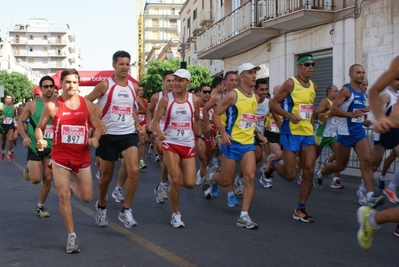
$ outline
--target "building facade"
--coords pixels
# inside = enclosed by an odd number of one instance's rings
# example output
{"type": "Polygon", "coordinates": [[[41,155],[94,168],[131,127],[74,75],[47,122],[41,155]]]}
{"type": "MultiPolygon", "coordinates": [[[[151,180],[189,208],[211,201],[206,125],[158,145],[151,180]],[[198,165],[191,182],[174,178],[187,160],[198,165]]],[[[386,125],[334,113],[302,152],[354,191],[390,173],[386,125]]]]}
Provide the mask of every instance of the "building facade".
{"type": "Polygon", "coordinates": [[[399,54],[399,45],[393,45],[399,42],[399,1],[389,0],[360,1],[340,0],[296,0],[292,1],[280,0],[233,0],[231,1],[219,1],[222,10],[217,15],[220,19],[197,37],[197,47],[200,59],[224,60],[224,72],[231,70],[237,70],[239,65],[245,62],[249,62],[262,67],[258,77],[269,77],[271,87],[282,83],[291,76],[296,74],[296,60],[298,55],[302,53],[310,53],[314,55],[316,64],[312,80],[318,84],[320,92],[317,96],[317,102],[325,97],[325,88],[332,83],[340,88],[349,80],[348,70],[351,65],[357,63],[363,65],[371,85],[381,73],[386,70],[394,56],[399,54]]]}
{"type": "Polygon", "coordinates": [[[51,23],[44,19],[38,19],[34,18],[29,20],[29,24],[20,23],[12,25],[8,30],[9,34],[8,39],[12,48],[12,53],[16,60],[22,64],[29,66],[32,70],[40,72],[44,75],[51,75],[66,68],[71,68],[82,69],[82,57],[81,52],[77,45],[75,36],[67,23],[51,23]]]}

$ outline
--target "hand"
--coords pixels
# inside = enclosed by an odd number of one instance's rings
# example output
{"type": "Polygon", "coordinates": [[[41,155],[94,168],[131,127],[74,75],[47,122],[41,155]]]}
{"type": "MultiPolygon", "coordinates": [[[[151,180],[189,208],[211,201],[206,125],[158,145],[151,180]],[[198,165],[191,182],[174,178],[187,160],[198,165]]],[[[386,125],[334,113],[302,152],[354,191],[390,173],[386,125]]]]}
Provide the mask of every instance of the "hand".
{"type": "Polygon", "coordinates": [[[372,122],[371,120],[365,120],[363,123],[364,127],[369,127],[374,124],[372,122]]]}
{"type": "Polygon", "coordinates": [[[205,145],[205,141],[201,138],[197,138],[197,143],[196,141],[197,148],[201,151],[205,151],[206,147],[205,145]]]}
{"type": "Polygon", "coordinates": [[[23,145],[25,148],[29,148],[31,143],[31,139],[28,137],[27,137],[23,139],[23,145]]]}
{"type": "Polygon", "coordinates": [[[289,121],[295,124],[297,124],[301,119],[301,117],[297,115],[291,114],[290,115],[288,119],[291,120],[289,121]]]}
{"type": "Polygon", "coordinates": [[[267,138],[264,136],[258,133],[257,135],[257,139],[260,144],[262,145],[266,145],[268,142],[267,138]]]}
{"type": "Polygon", "coordinates": [[[89,138],[88,141],[89,146],[96,148],[98,148],[99,144],[99,141],[95,138],[89,138]]]}
{"type": "Polygon", "coordinates": [[[390,128],[394,128],[395,126],[395,125],[390,119],[385,116],[382,117],[376,120],[375,124],[374,122],[373,131],[374,131],[378,133],[384,133],[390,130],[390,128]]]}
{"type": "Polygon", "coordinates": [[[45,147],[46,148],[47,146],[47,141],[45,140],[37,140],[37,142],[36,146],[38,151],[43,151],[45,147]]]}
{"type": "Polygon", "coordinates": [[[107,132],[108,128],[106,124],[103,122],[105,121],[99,120],[99,123],[98,128],[99,128],[102,135],[105,135],[107,132]]]}
{"type": "Polygon", "coordinates": [[[149,132],[153,132],[152,125],[152,123],[149,123],[147,126],[147,131],[149,132]]]}
{"type": "Polygon", "coordinates": [[[140,125],[139,124],[137,128],[136,126],[136,129],[138,133],[139,136],[143,136],[145,133],[144,127],[143,127],[140,125]]]}
{"type": "Polygon", "coordinates": [[[166,134],[167,133],[162,132],[161,136],[160,134],[159,136],[160,137],[158,137],[161,142],[167,139],[166,134]]]}
{"type": "Polygon", "coordinates": [[[328,120],[329,116],[327,113],[320,113],[318,116],[319,121],[326,122],[328,120]]]}
{"type": "Polygon", "coordinates": [[[351,117],[355,118],[362,117],[364,114],[364,110],[360,109],[358,109],[353,112],[353,116],[351,117]]]}
{"type": "Polygon", "coordinates": [[[226,133],[222,133],[224,134],[221,134],[221,141],[223,145],[229,146],[231,145],[231,141],[233,140],[231,136],[226,133]]]}

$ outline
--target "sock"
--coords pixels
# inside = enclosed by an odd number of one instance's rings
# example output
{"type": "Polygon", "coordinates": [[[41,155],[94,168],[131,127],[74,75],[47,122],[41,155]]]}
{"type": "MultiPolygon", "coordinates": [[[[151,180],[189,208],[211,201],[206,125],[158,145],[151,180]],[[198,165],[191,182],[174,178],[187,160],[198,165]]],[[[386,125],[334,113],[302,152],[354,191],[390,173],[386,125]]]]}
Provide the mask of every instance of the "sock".
{"type": "Polygon", "coordinates": [[[140,162],[144,162],[143,158],[142,160],[141,158],[140,162]]]}
{"type": "Polygon", "coordinates": [[[241,211],[240,216],[240,218],[246,215],[248,215],[248,212],[246,211],[241,211]]]}
{"type": "Polygon", "coordinates": [[[234,194],[233,190],[232,192],[228,192],[228,197],[232,196],[230,195],[234,195],[234,194]]]}
{"type": "Polygon", "coordinates": [[[76,233],[74,232],[69,234],[68,233],[68,238],[72,236],[75,236],[76,238],[76,233]]]}
{"type": "Polygon", "coordinates": [[[319,179],[323,179],[323,175],[321,174],[321,170],[318,170],[316,173],[317,178],[319,179]]]}
{"type": "Polygon", "coordinates": [[[339,182],[339,177],[334,177],[333,180],[333,182],[336,182],[338,180],[339,182]]]}
{"type": "Polygon", "coordinates": [[[381,181],[385,181],[385,176],[381,175],[379,177],[380,182],[381,181]]]}
{"type": "Polygon", "coordinates": [[[375,219],[376,211],[373,211],[370,215],[369,219],[370,225],[374,228],[378,228],[381,227],[377,224],[375,219]]]}
{"type": "Polygon", "coordinates": [[[300,209],[305,208],[305,204],[303,203],[298,203],[297,208],[297,210],[302,210],[300,209]]]}
{"type": "Polygon", "coordinates": [[[374,192],[372,191],[368,192],[366,194],[366,199],[368,200],[372,197],[374,196],[374,192]]]}
{"type": "Polygon", "coordinates": [[[122,207],[121,212],[124,213],[126,211],[124,210],[129,210],[129,208],[122,207]]]}
{"type": "Polygon", "coordinates": [[[361,184],[359,188],[360,191],[362,192],[366,192],[367,190],[365,186],[364,182],[362,179],[361,184]]]}
{"type": "Polygon", "coordinates": [[[276,160],[273,160],[270,164],[273,170],[275,170],[275,165],[280,161],[276,160]]]}
{"type": "Polygon", "coordinates": [[[180,212],[178,211],[174,211],[173,214],[181,215],[180,214],[180,212]]]}
{"type": "Polygon", "coordinates": [[[45,205],[41,203],[39,203],[38,202],[37,207],[41,207],[45,205]]]}
{"type": "Polygon", "coordinates": [[[8,151],[8,155],[12,154],[12,151],[8,151]]]}

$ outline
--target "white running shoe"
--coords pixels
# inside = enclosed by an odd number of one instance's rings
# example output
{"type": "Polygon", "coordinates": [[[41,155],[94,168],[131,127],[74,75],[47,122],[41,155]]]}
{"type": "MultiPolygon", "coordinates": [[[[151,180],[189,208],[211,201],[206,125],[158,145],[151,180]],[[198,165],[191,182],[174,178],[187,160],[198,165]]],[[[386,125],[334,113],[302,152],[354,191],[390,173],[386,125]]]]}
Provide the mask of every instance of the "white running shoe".
{"type": "Polygon", "coordinates": [[[132,214],[132,210],[130,209],[125,209],[124,212],[120,211],[118,217],[119,220],[125,224],[123,225],[127,228],[130,228],[134,226],[138,226],[137,222],[134,219],[132,214]]]}
{"type": "Polygon", "coordinates": [[[96,217],[95,219],[98,226],[103,227],[107,226],[108,224],[107,213],[106,215],[107,210],[106,209],[102,209],[98,208],[98,199],[95,204],[96,212],[96,217]]]}
{"type": "Polygon", "coordinates": [[[175,228],[181,228],[185,227],[185,225],[183,221],[181,221],[181,216],[180,212],[176,213],[173,213],[172,216],[171,221],[171,225],[175,228]]]}
{"type": "Polygon", "coordinates": [[[200,170],[198,170],[196,174],[196,185],[201,185],[201,182],[202,178],[200,174],[200,170]]]}
{"type": "Polygon", "coordinates": [[[116,202],[120,203],[121,201],[123,204],[124,200],[124,194],[122,190],[117,187],[116,186],[112,193],[112,197],[114,198],[116,202]]]}

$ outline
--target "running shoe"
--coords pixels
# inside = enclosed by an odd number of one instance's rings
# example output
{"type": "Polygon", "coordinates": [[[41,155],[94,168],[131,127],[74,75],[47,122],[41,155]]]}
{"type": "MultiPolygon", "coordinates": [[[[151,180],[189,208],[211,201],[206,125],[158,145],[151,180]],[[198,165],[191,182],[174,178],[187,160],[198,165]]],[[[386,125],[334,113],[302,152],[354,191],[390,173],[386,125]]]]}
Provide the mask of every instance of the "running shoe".
{"type": "Polygon", "coordinates": [[[315,221],[314,220],[313,217],[308,215],[305,210],[305,208],[301,208],[300,210],[295,209],[294,211],[293,218],[295,220],[301,221],[306,223],[310,223],[315,221]]]}
{"type": "Polygon", "coordinates": [[[260,178],[259,181],[263,186],[265,188],[272,188],[272,179],[270,178],[265,178],[267,177],[263,174],[260,178]]]}
{"type": "Polygon", "coordinates": [[[148,150],[146,154],[147,154],[147,158],[151,158],[153,146],[154,145],[150,144],[148,150]]]}
{"type": "Polygon", "coordinates": [[[227,199],[227,204],[230,208],[231,207],[239,206],[239,203],[235,195],[233,194],[229,195],[231,194],[228,194],[227,199]]]}
{"type": "Polygon", "coordinates": [[[373,237],[374,233],[379,229],[372,226],[371,225],[369,220],[370,216],[375,210],[371,208],[366,206],[361,206],[357,211],[357,220],[359,224],[359,229],[357,233],[357,239],[359,244],[361,248],[365,249],[369,249],[372,245],[373,237]]]}
{"type": "Polygon", "coordinates": [[[358,199],[358,203],[363,206],[365,206],[367,203],[366,196],[364,192],[359,189],[358,189],[356,193],[357,193],[358,199]]]}
{"type": "Polygon", "coordinates": [[[69,235],[67,240],[66,253],[70,254],[75,253],[79,253],[80,251],[80,249],[78,245],[78,242],[76,234],[71,234],[73,235],[69,235]]]}
{"type": "Polygon", "coordinates": [[[183,221],[181,221],[181,216],[180,212],[176,213],[173,213],[172,215],[171,222],[170,222],[173,227],[176,228],[181,228],[185,227],[185,225],[183,221]]]}
{"type": "Polygon", "coordinates": [[[161,190],[161,186],[159,185],[154,189],[154,193],[156,196],[156,203],[161,204],[165,203],[164,202],[164,198],[162,196],[161,190]]]}
{"type": "Polygon", "coordinates": [[[395,191],[396,190],[392,190],[387,186],[385,186],[385,187],[382,191],[385,196],[387,197],[390,202],[395,204],[399,202],[399,200],[395,191]]]}
{"type": "Polygon", "coordinates": [[[378,181],[378,187],[382,192],[385,188],[385,177],[383,181],[381,178],[381,176],[379,176],[378,181]]]}
{"type": "Polygon", "coordinates": [[[219,166],[218,162],[218,158],[216,157],[212,157],[210,165],[212,165],[212,167],[214,167],[218,168],[219,166]]]}
{"type": "Polygon", "coordinates": [[[318,174],[321,174],[321,170],[318,170],[314,176],[313,181],[313,185],[315,189],[320,191],[321,190],[323,189],[323,185],[322,187],[323,182],[323,178],[318,178],[318,174]]]}
{"type": "Polygon", "coordinates": [[[119,220],[125,224],[123,225],[127,228],[130,228],[134,226],[138,226],[137,222],[134,219],[132,214],[132,210],[130,209],[125,209],[124,212],[120,211],[118,217],[119,220]]]}
{"type": "Polygon", "coordinates": [[[146,169],[147,167],[147,166],[143,160],[140,160],[139,165],[139,169],[146,169]]]}
{"type": "Polygon", "coordinates": [[[374,209],[375,208],[382,205],[385,201],[385,197],[381,195],[382,196],[377,196],[373,195],[370,199],[367,199],[366,204],[366,206],[368,206],[374,209]]]}
{"type": "Polygon", "coordinates": [[[120,203],[121,201],[123,204],[124,200],[124,195],[123,190],[118,188],[119,187],[115,187],[115,188],[112,193],[112,197],[114,198],[116,202],[120,203]]]}
{"type": "Polygon", "coordinates": [[[96,218],[95,218],[97,225],[103,227],[108,225],[108,221],[106,212],[107,212],[106,208],[103,209],[99,208],[98,207],[98,199],[95,204],[96,212],[96,218]]]}
{"type": "Polygon", "coordinates": [[[25,167],[23,172],[23,176],[26,181],[27,181],[31,180],[29,178],[29,168],[27,167],[25,167]]]}
{"type": "Polygon", "coordinates": [[[155,154],[155,157],[154,162],[159,162],[160,160],[160,156],[157,154],[155,154]]]}
{"type": "Polygon", "coordinates": [[[50,214],[47,210],[47,208],[43,205],[39,206],[36,207],[37,215],[42,218],[45,218],[50,216],[50,214]]]}
{"type": "Polygon", "coordinates": [[[5,159],[5,155],[4,151],[1,155],[1,159],[4,160],[5,159]]]}
{"type": "Polygon", "coordinates": [[[245,187],[245,182],[242,178],[238,183],[234,183],[234,193],[237,195],[242,195],[245,187]]]}
{"type": "Polygon", "coordinates": [[[341,184],[339,179],[334,179],[336,180],[332,179],[334,180],[330,183],[330,187],[334,189],[343,189],[344,187],[345,186],[341,184]]]}
{"type": "Polygon", "coordinates": [[[11,153],[7,155],[7,159],[10,161],[14,161],[14,158],[12,153],[11,153]]]}
{"type": "Polygon", "coordinates": [[[236,222],[236,226],[248,229],[255,229],[259,227],[259,225],[251,220],[250,216],[247,214],[243,216],[238,218],[238,220],[236,222]]]}
{"type": "Polygon", "coordinates": [[[200,170],[198,170],[196,174],[196,185],[201,185],[201,181],[202,179],[200,174],[200,170]]]}
{"type": "Polygon", "coordinates": [[[99,171],[97,171],[95,176],[98,181],[100,179],[100,175],[99,171]]]}
{"type": "Polygon", "coordinates": [[[210,188],[211,190],[210,189],[210,194],[212,198],[217,198],[218,196],[218,185],[216,183],[212,183],[210,188]]]}
{"type": "Polygon", "coordinates": [[[202,190],[207,190],[213,182],[212,181],[210,177],[216,172],[218,168],[214,166],[210,168],[205,176],[202,178],[201,183],[202,190]]]}
{"type": "Polygon", "coordinates": [[[399,224],[398,224],[395,229],[394,231],[394,235],[397,237],[399,237],[399,224]]]}

